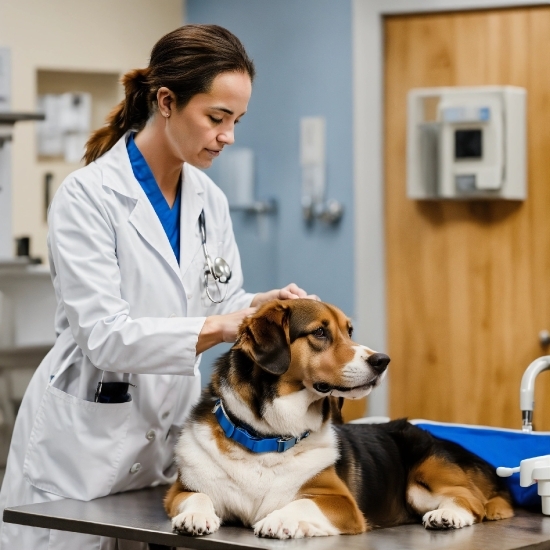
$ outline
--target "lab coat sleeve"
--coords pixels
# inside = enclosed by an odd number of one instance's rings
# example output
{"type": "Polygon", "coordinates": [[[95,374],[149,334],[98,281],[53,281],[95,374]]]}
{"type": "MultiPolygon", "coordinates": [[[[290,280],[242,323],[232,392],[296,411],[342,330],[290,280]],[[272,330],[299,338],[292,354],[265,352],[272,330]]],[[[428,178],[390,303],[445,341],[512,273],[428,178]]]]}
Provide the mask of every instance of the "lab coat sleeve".
{"type": "Polygon", "coordinates": [[[101,201],[74,177],[62,185],[56,194],[49,215],[49,238],[55,281],[74,339],[82,351],[97,368],[114,372],[144,374],[168,374],[195,375],[199,362],[196,356],[196,345],[205,317],[186,318],[142,317],[134,319],[130,316],[130,304],[121,297],[121,276],[116,253],[116,234],[106,210],[101,201]]]}
{"type": "Polygon", "coordinates": [[[223,250],[219,252],[232,268],[232,275],[228,284],[227,295],[225,300],[216,307],[216,314],[225,314],[249,307],[255,295],[256,294],[248,293],[243,289],[244,278],[241,265],[240,255],[234,234],[227,201],[224,195],[224,207],[223,226],[224,241],[223,250]]]}

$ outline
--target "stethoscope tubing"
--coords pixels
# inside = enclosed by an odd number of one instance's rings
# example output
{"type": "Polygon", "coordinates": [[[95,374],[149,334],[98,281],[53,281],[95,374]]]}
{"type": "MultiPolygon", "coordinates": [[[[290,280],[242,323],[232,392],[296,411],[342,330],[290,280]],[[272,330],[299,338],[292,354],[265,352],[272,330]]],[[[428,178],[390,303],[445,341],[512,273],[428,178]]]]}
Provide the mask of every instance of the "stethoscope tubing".
{"type": "Polygon", "coordinates": [[[216,258],[216,261],[226,267],[229,272],[225,281],[221,280],[219,276],[216,275],[206,244],[206,233],[205,214],[203,209],[199,216],[199,228],[201,236],[201,241],[204,257],[205,255],[206,267],[204,273],[204,283],[207,296],[212,303],[218,304],[223,302],[227,295],[228,287],[226,286],[225,292],[223,296],[220,300],[215,300],[210,294],[208,282],[208,276],[211,275],[218,289],[219,294],[221,295],[221,291],[219,287],[219,283],[227,285],[232,275],[231,269],[227,263],[223,258],[216,258]]]}

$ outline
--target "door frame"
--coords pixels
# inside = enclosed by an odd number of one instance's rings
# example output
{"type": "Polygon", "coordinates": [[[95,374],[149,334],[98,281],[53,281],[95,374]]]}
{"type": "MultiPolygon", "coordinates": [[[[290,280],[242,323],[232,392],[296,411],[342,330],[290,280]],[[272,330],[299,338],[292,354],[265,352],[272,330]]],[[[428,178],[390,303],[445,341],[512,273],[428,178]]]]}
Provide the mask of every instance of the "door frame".
{"type": "MultiPolygon", "coordinates": [[[[386,277],[385,254],[383,149],[384,145],[384,65],[384,36],[383,32],[384,16],[402,14],[491,9],[511,7],[524,7],[550,4],[547,0],[396,0],[352,0],[353,133],[354,149],[354,215],[355,223],[354,236],[355,324],[357,340],[379,351],[387,351],[386,277]]],[[[389,411],[389,388],[387,380],[369,396],[368,416],[387,416],[389,411]]]]}

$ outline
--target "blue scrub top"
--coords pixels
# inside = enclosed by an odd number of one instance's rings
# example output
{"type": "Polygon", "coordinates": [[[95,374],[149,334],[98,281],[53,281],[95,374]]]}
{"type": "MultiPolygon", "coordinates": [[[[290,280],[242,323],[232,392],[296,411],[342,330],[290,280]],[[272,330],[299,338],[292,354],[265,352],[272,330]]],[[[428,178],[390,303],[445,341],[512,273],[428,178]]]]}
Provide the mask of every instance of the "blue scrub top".
{"type": "Polygon", "coordinates": [[[180,258],[180,215],[181,193],[181,181],[180,183],[173,206],[170,208],[157,183],[145,159],[135,143],[134,138],[134,134],[132,133],[127,143],[127,149],[133,172],[137,180],[140,184],[150,201],[162,225],[179,264],[180,258]]]}

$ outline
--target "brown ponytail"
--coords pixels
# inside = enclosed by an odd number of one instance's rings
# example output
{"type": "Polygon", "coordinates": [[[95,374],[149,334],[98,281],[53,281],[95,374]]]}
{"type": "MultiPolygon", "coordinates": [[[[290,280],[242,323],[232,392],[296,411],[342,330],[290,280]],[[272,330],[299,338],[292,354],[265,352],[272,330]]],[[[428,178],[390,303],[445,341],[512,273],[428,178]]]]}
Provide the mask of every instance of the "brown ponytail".
{"type": "Polygon", "coordinates": [[[112,111],[107,118],[105,126],[94,132],[87,143],[84,158],[86,164],[91,163],[113,147],[116,142],[130,129],[141,130],[154,110],[157,90],[164,85],[176,95],[176,108],[182,109],[195,94],[208,92],[215,77],[220,73],[235,71],[247,73],[253,81],[255,69],[242,44],[234,35],[224,28],[214,25],[186,25],[175,30],[161,38],[153,48],[148,68],[132,70],[123,76],[122,81],[125,91],[125,98],[112,111]]]}
{"type": "Polygon", "coordinates": [[[139,129],[144,125],[149,115],[147,76],[149,69],[136,69],[127,73],[123,76],[122,81],[125,91],[125,98],[110,113],[107,118],[107,124],[92,134],[86,145],[84,160],[88,164],[99,157],[113,146],[127,130],[134,128],[139,129]]]}

